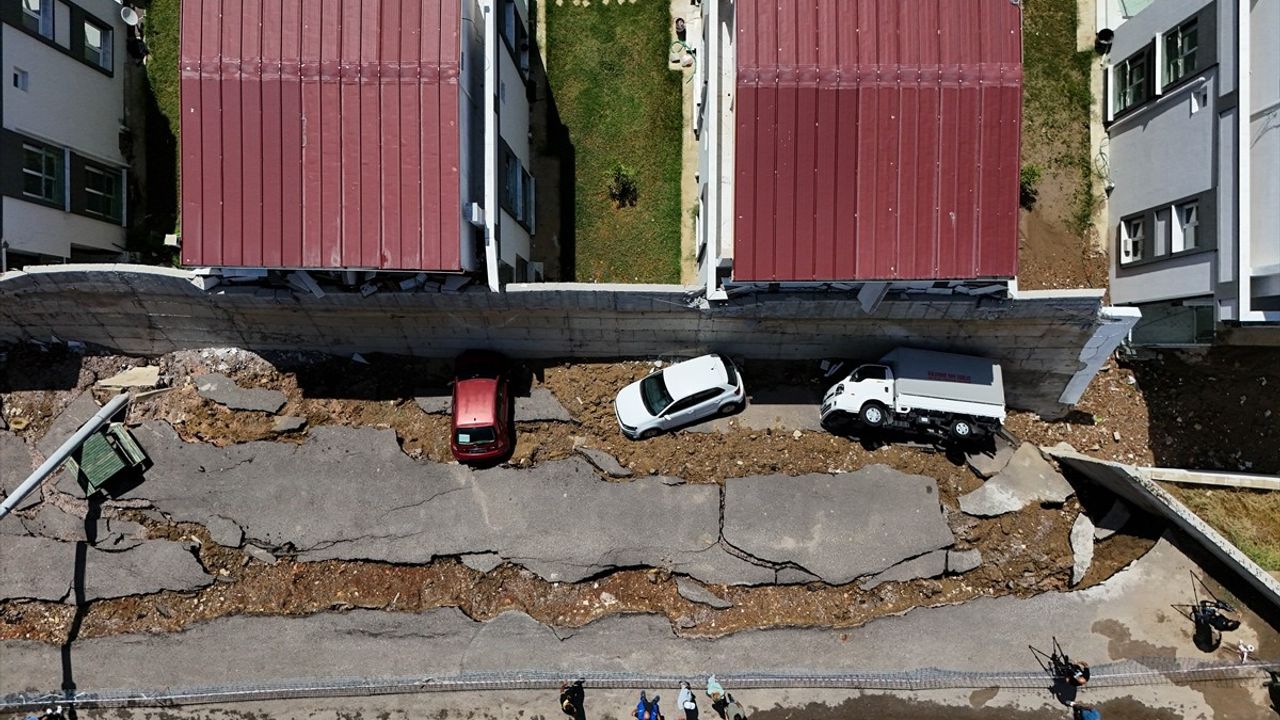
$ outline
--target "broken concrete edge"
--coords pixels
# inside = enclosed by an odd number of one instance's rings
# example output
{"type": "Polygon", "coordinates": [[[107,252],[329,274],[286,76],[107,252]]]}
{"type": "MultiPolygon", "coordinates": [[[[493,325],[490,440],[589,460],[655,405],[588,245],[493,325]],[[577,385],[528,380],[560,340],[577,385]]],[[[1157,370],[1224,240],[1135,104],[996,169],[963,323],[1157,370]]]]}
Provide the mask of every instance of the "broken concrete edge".
{"type": "Polygon", "coordinates": [[[1280,611],[1280,581],[1264,570],[1238,548],[1179,501],[1155,483],[1142,477],[1135,466],[1094,458],[1080,453],[1064,443],[1045,449],[1053,457],[1134,506],[1168,521],[1187,538],[1201,547],[1235,575],[1275,609],[1280,611]]]}

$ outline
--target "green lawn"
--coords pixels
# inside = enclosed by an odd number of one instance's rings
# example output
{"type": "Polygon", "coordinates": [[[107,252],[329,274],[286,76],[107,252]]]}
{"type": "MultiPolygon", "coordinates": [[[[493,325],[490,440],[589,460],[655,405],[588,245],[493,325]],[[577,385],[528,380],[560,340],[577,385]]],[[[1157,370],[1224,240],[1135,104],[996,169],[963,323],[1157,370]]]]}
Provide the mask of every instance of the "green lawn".
{"type": "Polygon", "coordinates": [[[681,74],[667,69],[670,19],[669,3],[663,0],[640,0],[625,4],[593,2],[585,7],[547,2],[546,41],[549,83],[563,123],[568,128],[575,155],[575,274],[578,281],[676,283],[680,280],[680,194],[682,117],[681,74]],[[610,170],[619,163],[633,170],[638,193],[634,206],[618,208],[608,195],[610,170]]]}
{"type": "Polygon", "coordinates": [[[168,120],[171,131],[176,138],[179,133],[180,108],[179,85],[180,45],[180,0],[151,0],[147,3],[145,23],[146,41],[150,54],[146,66],[146,72],[159,109],[168,120]]]}
{"type": "Polygon", "coordinates": [[[1089,51],[1077,51],[1077,0],[1024,0],[1024,162],[1042,163],[1040,170],[1058,169],[1069,172],[1078,179],[1071,193],[1070,229],[1077,235],[1082,235],[1089,224],[1099,201],[1092,191],[1093,166],[1089,143],[1089,116],[1092,97],[1089,84],[1090,68],[1095,56],[1089,51]]]}

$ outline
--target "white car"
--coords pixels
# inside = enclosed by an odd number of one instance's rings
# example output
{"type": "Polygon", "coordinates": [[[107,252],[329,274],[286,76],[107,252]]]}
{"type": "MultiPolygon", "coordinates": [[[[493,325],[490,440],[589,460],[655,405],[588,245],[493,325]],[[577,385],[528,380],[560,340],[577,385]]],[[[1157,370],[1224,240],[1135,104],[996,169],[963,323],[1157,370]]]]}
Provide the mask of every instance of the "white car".
{"type": "Polygon", "coordinates": [[[664,431],[686,425],[711,416],[734,414],[745,406],[746,398],[744,386],[738,370],[731,361],[717,354],[709,354],[669,366],[625,387],[615,399],[616,416],[623,434],[632,439],[649,439],[664,431]]]}

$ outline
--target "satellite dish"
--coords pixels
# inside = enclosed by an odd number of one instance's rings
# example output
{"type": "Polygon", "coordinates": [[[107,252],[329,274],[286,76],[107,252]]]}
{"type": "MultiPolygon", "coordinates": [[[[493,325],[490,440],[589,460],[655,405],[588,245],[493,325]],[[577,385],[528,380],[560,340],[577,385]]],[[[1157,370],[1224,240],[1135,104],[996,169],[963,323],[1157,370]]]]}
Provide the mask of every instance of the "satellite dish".
{"type": "Polygon", "coordinates": [[[127,6],[122,6],[120,13],[122,19],[128,26],[135,26],[139,23],[140,17],[137,11],[131,7],[127,6]]]}

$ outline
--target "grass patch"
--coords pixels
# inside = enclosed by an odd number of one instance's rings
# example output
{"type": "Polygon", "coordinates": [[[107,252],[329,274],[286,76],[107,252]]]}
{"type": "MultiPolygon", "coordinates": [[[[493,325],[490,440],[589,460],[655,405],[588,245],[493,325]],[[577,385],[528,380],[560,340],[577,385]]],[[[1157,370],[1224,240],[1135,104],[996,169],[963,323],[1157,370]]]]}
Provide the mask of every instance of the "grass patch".
{"type": "Polygon", "coordinates": [[[1077,51],[1077,6],[1075,0],[1024,0],[1024,155],[1029,155],[1028,161],[1069,172],[1079,180],[1071,192],[1071,209],[1066,219],[1070,230],[1077,235],[1083,235],[1091,223],[1101,201],[1092,188],[1096,171],[1090,153],[1089,122],[1092,100],[1090,77],[1094,57],[1092,51],[1077,51]]]}
{"type": "Polygon", "coordinates": [[[150,0],[146,5],[145,31],[149,55],[146,65],[146,73],[158,107],[168,121],[172,134],[178,138],[181,113],[179,72],[180,64],[180,0],[150,0]]]}
{"type": "Polygon", "coordinates": [[[1280,571],[1280,492],[1255,491],[1249,490],[1195,488],[1162,484],[1169,491],[1206,522],[1217,530],[1265,570],[1280,571]]]}
{"type": "Polygon", "coordinates": [[[659,0],[640,0],[632,4],[546,5],[547,76],[563,123],[567,126],[575,154],[575,265],[577,280],[608,282],[677,283],[680,278],[680,197],[682,117],[681,74],[668,69],[670,5],[659,0]],[[634,184],[634,202],[619,203],[609,196],[617,166],[624,166],[634,184]]]}

